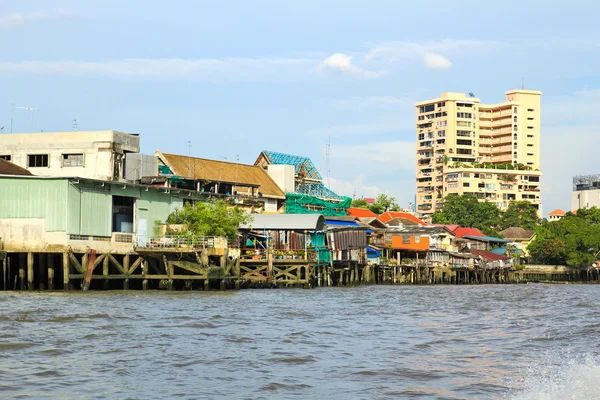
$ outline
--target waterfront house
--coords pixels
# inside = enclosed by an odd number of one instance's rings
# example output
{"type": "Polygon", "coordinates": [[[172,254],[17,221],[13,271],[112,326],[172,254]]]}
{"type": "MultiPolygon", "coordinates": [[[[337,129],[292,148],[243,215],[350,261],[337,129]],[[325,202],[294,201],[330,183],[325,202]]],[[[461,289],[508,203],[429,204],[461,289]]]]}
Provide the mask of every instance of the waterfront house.
{"type": "Polygon", "coordinates": [[[548,214],[548,221],[553,222],[553,221],[557,221],[563,218],[566,214],[563,210],[557,209],[554,210],[548,214]]]}
{"type": "Polygon", "coordinates": [[[404,262],[401,260],[410,260],[409,263],[445,264],[450,262],[450,253],[457,251],[453,244],[454,234],[444,227],[436,226],[425,226],[413,225],[393,228],[389,228],[385,234],[387,243],[389,243],[392,250],[389,260],[394,259],[398,262],[404,262]]]}
{"type": "Polygon", "coordinates": [[[203,200],[203,195],[194,191],[110,181],[104,181],[75,177],[49,177],[0,175],[0,236],[3,240],[5,250],[17,252],[87,252],[88,248],[122,254],[134,251],[135,246],[143,246],[153,234],[155,221],[164,222],[172,211],[182,207],[185,201],[203,200]]]}
{"type": "MultiPolygon", "coordinates": [[[[515,246],[515,250],[517,250],[517,254],[521,257],[528,257],[527,246],[534,240],[536,231],[532,230],[526,230],[522,228],[518,227],[511,227],[499,232],[505,239],[510,241],[515,246]]],[[[506,254],[504,252],[500,254],[506,254]]]]}
{"type": "Polygon", "coordinates": [[[141,181],[153,185],[162,185],[166,187],[193,190],[208,196],[230,199],[239,207],[251,213],[280,213],[284,211],[285,199],[285,194],[270,176],[262,168],[250,165],[163,153],[157,150],[154,155],[158,160],[158,169],[155,176],[147,176],[141,181]]]}

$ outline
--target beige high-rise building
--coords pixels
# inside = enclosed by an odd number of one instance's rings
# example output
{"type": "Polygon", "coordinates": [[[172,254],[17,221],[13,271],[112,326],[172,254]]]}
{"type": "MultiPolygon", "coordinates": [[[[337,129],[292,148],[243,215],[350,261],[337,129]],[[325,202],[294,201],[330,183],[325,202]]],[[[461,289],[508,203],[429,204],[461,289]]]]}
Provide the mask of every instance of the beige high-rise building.
{"type": "Polygon", "coordinates": [[[471,94],[455,93],[442,93],[439,98],[416,103],[417,164],[416,169],[416,210],[426,216],[442,208],[444,198],[449,195],[473,194],[482,201],[494,202],[500,209],[506,209],[510,201],[525,200],[531,202],[541,212],[540,187],[540,101],[541,92],[528,90],[511,90],[506,93],[506,101],[498,104],[483,104],[471,94]]]}

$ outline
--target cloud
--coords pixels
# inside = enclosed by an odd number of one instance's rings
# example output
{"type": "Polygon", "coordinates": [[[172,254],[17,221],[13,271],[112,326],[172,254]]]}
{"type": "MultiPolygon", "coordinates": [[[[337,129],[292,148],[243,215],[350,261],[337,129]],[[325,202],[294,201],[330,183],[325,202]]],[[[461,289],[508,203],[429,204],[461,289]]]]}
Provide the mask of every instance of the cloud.
{"type": "Polygon", "coordinates": [[[374,197],[384,192],[379,186],[365,183],[366,176],[360,175],[351,180],[339,179],[333,177],[329,178],[329,187],[335,192],[341,195],[351,197],[374,197]]]}
{"type": "Polygon", "coordinates": [[[426,68],[431,69],[448,69],[452,67],[452,63],[446,58],[441,55],[434,53],[425,53],[423,57],[423,62],[426,68]]]}
{"type": "Polygon", "coordinates": [[[168,81],[191,80],[217,82],[240,81],[244,82],[265,81],[286,81],[304,79],[308,77],[307,71],[314,65],[315,60],[302,58],[232,58],[216,59],[132,58],[128,59],[103,61],[42,61],[0,62],[0,71],[15,73],[30,73],[44,75],[60,75],[86,77],[104,77],[117,79],[140,80],[161,80],[168,81]]]}
{"type": "Polygon", "coordinates": [[[326,104],[334,108],[342,110],[350,110],[355,111],[367,109],[399,109],[402,107],[408,107],[412,106],[412,102],[407,98],[390,96],[372,96],[360,97],[356,96],[345,99],[322,100],[318,103],[326,104]]]}
{"type": "Polygon", "coordinates": [[[356,135],[381,134],[385,133],[396,132],[403,128],[403,123],[400,121],[381,121],[377,122],[373,122],[354,124],[331,126],[312,129],[305,133],[306,136],[316,136],[323,137],[327,136],[338,137],[356,135]]]}
{"type": "Polygon", "coordinates": [[[39,22],[47,20],[66,18],[74,16],[74,12],[68,9],[60,8],[50,12],[39,11],[28,13],[12,13],[2,17],[0,17],[0,29],[7,29],[16,28],[27,24],[39,22]]]}
{"type": "Polygon", "coordinates": [[[325,74],[332,73],[341,73],[367,79],[379,78],[385,75],[385,72],[377,72],[367,71],[360,68],[353,64],[353,57],[342,53],[336,53],[324,59],[317,67],[318,71],[325,74]]]}

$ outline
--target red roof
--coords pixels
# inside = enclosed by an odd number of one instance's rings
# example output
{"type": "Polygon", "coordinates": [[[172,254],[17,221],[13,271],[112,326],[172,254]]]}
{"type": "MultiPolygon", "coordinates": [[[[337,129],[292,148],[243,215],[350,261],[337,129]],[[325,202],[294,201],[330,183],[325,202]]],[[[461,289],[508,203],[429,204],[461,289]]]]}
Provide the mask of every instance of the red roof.
{"type": "Polygon", "coordinates": [[[424,226],[427,225],[423,221],[411,214],[403,212],[399,212],[389,211],[380,215],[378,218],[381,222],[386,223],[392,219],[397,218],[401,218],[409,220],[416,223],[416,224],[424,226]]]}
{"type": "Polygon", "coordinates": [[[564,216],[566,213],[563,211],[559,209],[557,209],[549,213],[549,215],[564,216]]]}
{"type": "Polygon", "coordinates": [[[510,258],[505,256],[504,256],[488,251],[482,250],[472,249],[471,248],[470,253],[476,256],[480,256],[486,261],[491,262],[501,260],[506,260],[510,258]]]}
{"type": "Polygon", "coordinates": [[[368,217],[377,218],[376,214],[369,210],[364,208],[363,208],[352,207],[348,208],[348,215],[353,216],[360,218],[368,217]]]}
{"type": "Polygon", "coordinates": [[[486,235],[482,233],[482,232],[475,228],[469,228],[459,227],[454,230],[454,235],[455,233],[456,238],[460,238],[466,235],[479,236],[486,236],[486,235]]]}
{"type": "Polygon", "coordinates": [[[444,227],[451,232],[453,232],[458,228],[460,228],[460,226],[455,224],[450,225],[438,224],[428,224],[431,226],[437,226],[444,227]]]}

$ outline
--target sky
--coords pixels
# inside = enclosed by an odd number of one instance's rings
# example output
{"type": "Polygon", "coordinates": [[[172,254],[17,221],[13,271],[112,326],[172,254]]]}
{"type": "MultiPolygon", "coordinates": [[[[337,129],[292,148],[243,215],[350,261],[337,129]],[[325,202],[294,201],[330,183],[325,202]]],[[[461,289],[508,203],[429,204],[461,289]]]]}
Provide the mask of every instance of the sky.
{"type": "Polygon", "coordinates": [[[544,215],[556,208],[570,209],[572,175],[598,173],[596,150],[600,144],[600,78],[599,3],[592,1],[523,1],[483,2],[479,0],[411,2],[393,0],[293,1],[271,0],[208,1],[96,0],[0,0],[0,126],[8,134],[14,109],[13,132],[62,131],[78,130],[110,129],[141,134],[142,152],[152,154],[155,150],[251,164],[263,149],[311,157],[332,189],[346,196],[372,197],[382,192],[395,197],[403,208],[413,201],[415,190],[415,103],[449,91],[473,93],[484,103],[503,102],[506,90],[521,88],[542,91],[542,199],[544,215]]]}

